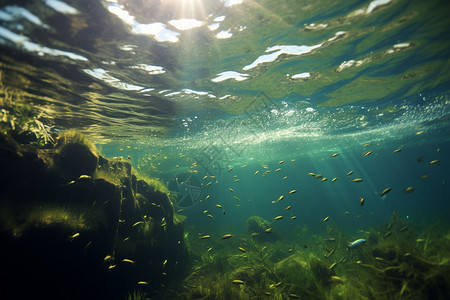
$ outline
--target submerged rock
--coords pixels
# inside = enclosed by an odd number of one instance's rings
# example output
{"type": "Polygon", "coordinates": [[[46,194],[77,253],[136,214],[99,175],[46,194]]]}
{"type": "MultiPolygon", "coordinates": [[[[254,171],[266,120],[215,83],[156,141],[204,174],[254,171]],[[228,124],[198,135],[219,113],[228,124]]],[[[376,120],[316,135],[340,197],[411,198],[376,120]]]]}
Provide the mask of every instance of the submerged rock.
{"type": "Polygon", "coordinates": [[[272,227],[272,223],[258,216],[252,216],[247,219],[247,231],[254,239],[262,241],[275,241],[280,239],[278,234],[272,227]]]}
{"type": "Polygon", "coordinates": [[[96,147],[91,143],[81,134],[73,131],[64,134],[58,141],[57,152],[55,159],[55,164],[59,167],[60,171],[71,179],[77,178],[82,175],[87,175],[92,176],[98,165],[99,159],[96,147]]]}
{"type": "Polygon", "coordinates": [[[0,254],[4,261],[2,272],[8,275],[3,282],[4,294],[14,294],[17,299],[45,296],[63,299],[122,299],[142,281],[150,284],[139,288],[149,292],[156,289],[183,274],[188,262],[188,254],[184,239],[184,222],[174,217],[173,207],[167,195],[141,180],[132,177],[130,162],[109,160],[98,155],[86,141],[77,142],[72,139],[70,143],[64,142],[54,149],[38,149],[28,146],[23,146],[6,136],[0,135],[0,163],[2,167],[0,178],[0,254]],[[75,157],[79,163],[73,163],[70,157],[75,157]]]}

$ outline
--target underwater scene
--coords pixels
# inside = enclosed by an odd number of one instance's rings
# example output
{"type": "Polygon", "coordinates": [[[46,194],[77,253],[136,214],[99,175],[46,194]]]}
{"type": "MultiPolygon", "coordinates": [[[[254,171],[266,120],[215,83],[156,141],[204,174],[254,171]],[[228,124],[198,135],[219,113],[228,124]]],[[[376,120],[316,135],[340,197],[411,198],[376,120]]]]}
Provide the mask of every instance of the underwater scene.
{"type": "Polygon", "coordinates": [[[0,255],[1,262],[0,298],[5,299],[295,299],[450,299],[450,2],[437,0],[277,0],[8,0],[0,1],[0,255]]]}

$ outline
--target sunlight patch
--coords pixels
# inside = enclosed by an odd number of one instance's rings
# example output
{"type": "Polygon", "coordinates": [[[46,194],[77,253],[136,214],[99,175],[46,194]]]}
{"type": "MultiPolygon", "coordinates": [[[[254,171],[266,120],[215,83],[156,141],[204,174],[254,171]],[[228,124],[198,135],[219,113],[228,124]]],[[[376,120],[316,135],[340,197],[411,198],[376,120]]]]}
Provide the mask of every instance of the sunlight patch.
{"type": "Polygon", "coordinates": [[[220,82],[223,81],[230,79],[234,79],[237,81],[242,81],[248,79],[248,74],[241,73],[233,71],[227,71],[217,74],[218,77],[215,78],[210,81],[216,82],[220,82]]]}
{"type": "Polygon", "coordinates": [[[179,30],[188,30],[190,29],[199,27],[203,25],[205,23],[204,22],[194,19],[179,19],[177,20],[172,20],[168,22],[169,24],[173,26],[179,30]]]}

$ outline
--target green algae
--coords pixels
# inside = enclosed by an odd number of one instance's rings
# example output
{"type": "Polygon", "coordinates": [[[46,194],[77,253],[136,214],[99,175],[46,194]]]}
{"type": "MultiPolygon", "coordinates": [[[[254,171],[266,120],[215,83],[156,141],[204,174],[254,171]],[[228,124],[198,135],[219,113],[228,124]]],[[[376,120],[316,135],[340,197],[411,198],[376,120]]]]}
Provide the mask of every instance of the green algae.
{"type": "MultiPolygon", "coordinates": [[[[449,292],[450,258],[450,233],[442,231],[447,227],[438,224],[421,231],[415,230],[394,212],[390,222],[372,228],[365,232],[366,245],[355,249],[347,249],[346,243],[353,238],[345,236],[336,226],[330,226],[326,237],[315,236],[315,243],[310,243],[308,248],[301,247],[298,243],[295,247],[285,241],[261,242],[251,237],[238,237],[229,241],[211,239],[207,244],[215,246],[208,251],[200,245],[206,241],[188,238],[188,244],[196,243],[198,247],[189,247],[194,260],[190,274],[174,292],[180,299],[258,299],[266,297],[272,299],[404,299],[414,298],[419,299],[444,299],[449,292]],[[246,249],[244,253],[237,251],[238,245],[246,249]],[[335,249],[331,255],[329,249],[335,249]]],[[[305,231],[301,234],[305,239],[305,231]]]]}

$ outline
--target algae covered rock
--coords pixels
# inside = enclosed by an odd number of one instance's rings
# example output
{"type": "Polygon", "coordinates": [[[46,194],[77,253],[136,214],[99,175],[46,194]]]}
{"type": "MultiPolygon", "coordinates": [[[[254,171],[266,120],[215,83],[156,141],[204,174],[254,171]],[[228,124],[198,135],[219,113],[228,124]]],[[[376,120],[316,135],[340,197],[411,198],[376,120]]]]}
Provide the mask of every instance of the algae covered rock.
{"type": "Polygon", "coordinates": [[[96,147],[90,142],[80,133],[73,131],[69,131],[63,134],[58,140],[57,155],[55,159],[56,164],[65,175],[72,179],[77,178],[82,175],[87,175],[92,176],[97,167],[99,159],[96,147]]]}
{"type": "Polygon", "coordinates": [[[271,222],[268,221],[258,216],[252,216],[247,219],[247,230],[250,235],[254,238],[261,241],[274,241],[279,240],[279,236],[277,232],[273,230],[271,222]]]}
{"type": "Polygon", "coordinates": [[[307,267],[308,265],[303,256],[299,253],[296,253],[282,260],[275,264],[274,271],[281,280],[291,283],[295,283],[302,282],[303,277],[303,273],[307,272],[307,267]]]}
{"type": "Polygon", "coordinates": [[[5,294],[14,294],[17,299],[33,298],[45,295],[60,299],[124,299],[127,293],[136,288],[150,292],[182,275],[188,264],[188,253],[184,238],[184,222],[174,216],[173,207],[167,195],[131,174],[130,162],[110,160],[100,156],[94,146],[81,135],[74,133],[65,133],[55,149],[38,149],[22,145],[0,134],[0,161],[2,165],[0,179],[0,255],[5,260],[1,270],[9,276],[3,281],[5,294]],[[152,283],[144,286],[138,282],[152,283]]]}

